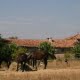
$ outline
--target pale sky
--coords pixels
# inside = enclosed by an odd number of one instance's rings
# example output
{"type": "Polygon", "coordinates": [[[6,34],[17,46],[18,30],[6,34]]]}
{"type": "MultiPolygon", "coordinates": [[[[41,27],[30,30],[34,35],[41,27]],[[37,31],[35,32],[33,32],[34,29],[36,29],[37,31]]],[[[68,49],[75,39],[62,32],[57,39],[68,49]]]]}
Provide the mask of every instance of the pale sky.
{"type": "Polygon", "coordinates": [[[80,0],[0,0],[0,32],[3,36],[7,38],[12,36],[16,36],[20,38],[33,39],[44,39],[48,37],[57,38],[64,38],[75,34],[79,32],[80,32],[80,0]]]}

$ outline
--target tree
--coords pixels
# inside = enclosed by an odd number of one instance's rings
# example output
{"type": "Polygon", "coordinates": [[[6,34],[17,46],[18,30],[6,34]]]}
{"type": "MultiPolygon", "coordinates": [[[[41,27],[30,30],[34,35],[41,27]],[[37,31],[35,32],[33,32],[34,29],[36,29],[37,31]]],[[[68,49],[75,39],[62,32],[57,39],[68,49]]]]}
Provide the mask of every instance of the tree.
{"type": "Polygon", "coordinates": [[[9,48],[8,47],[7,45],[8,43],[4,38],[3,40],[1,33],[0,35],[0,57],[1,59],[4,55],[4,51],[6,54],[5,49],[9,48]]]}
{"type": "Polygon", "coordinates": [[[12,43],[8,45],[10,47],[6,50],[8,50],[8,55],[9,53],[14,60],[16,52],[18,50],[18,46],[16,44],[12,43]]]}
{"type": "Polygon", "coordinates": [[[76,44],[73,48],[72,50],[75,56],[75,58],[78,58],[79,60],[80,56],[80,44],[76,44]]]}
{"type": "Polygon", "coordinates": [[[55,48],[51,45],[52,44],[48,42],[44,42],[39,45],[39,49],[46,53],[50,54],[54,54],[55,52],[55,48]]]}
{"type": "Polygon", "coordinates": [[[1,68],[1,64],[3,61],[7,63],[8,69],[11,63],[12,58],[12,54],[13,54],[15,50],[13,49],[15,48],[14,45],[7,40],[3,38],[2,37],[0,34],[0,66],[1,68]]]}
{"type": "Polygon", "coordinates": [[[16,36],[11,36],[13,37],[9,37],[9,39],[18,39],[18,37],[16,36]]]}
{"type": "Polygon", "coordinates": [[[15,57],[13,56],[16,52],[18,47],[16,44],[11,44],[13,43],[9,44],[5,44],[5,46],[3,46],[1,50],[0,55],[3,59],[9,59],[7,58],[13,59],[15,57]]]}
{"type": "Polygon", "coordinates": [[[16,58],[19,54],[24,54],[28,51],[26,50],[28,49],[21,47],[18,46],[16,51],[15,52],[12,56],[14,57],[12,58],[16,58]]]}

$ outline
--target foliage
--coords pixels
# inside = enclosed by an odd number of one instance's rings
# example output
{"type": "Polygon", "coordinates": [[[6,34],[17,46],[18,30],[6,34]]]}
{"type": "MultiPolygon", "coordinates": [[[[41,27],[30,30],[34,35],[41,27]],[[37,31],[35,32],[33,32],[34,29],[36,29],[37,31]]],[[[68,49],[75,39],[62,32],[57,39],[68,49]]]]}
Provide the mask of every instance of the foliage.
{"type": "Polygon", "coordinates": [[[71,53],[70,52],[66,52],[65,54],[64,52],[64,58],[66,59],[70,59],[71,57],[71,53]]]}
{"type": "Polygon", "coordinates": [[[15,58],[20,54],[23,54],[27,52],[27,49],[20,47],[19,46],[13,55],[14,59],[15,58]]]}
{"type": "Polygon", "coordinates": [[[8,44],[6,43],[2,48],[0,51],[1,51],[0,54],[1,57],[5,58],[8,57],[6,58],[14,57],[11,55],[15,54],[16,50],[17,50],[17,46],[14,44],[8,44]]]}
{"type": "MultiPolygon", "coordinates": [[[[9,44],[9,50],[12,57],[13,58],[14,58],[14,54],[15,55],[18,48],[19,47],[15,44],[11,44],[13,43],[9,44]]],[[[9,54],[9,53],[8,52],[8,54],[9,54]]]]}
{"type": "Polygon", "coordinates": [[[18,37],[16,36],[11,36],[13,37],[9,37],[9,39],[18,39],[18,37]]]}
{"type": "Polygon", "coordinates": [[[11,42],[11,44],[7,42],[8,41],[3,38],[2,37],[1,33],[0,35],[0,59],[3,58],[8,58],[12,57],[12,53],[13,55],[17,49],[17,45],[16,44],[12,44],[11,42]]]}
{"type": "Polygon", "coordinates": [[[49,43],[48,42],[44,42],[39,45],[39,49],[45,52],[46,53],[53,54],[55,51],[54,47],[49,43]]]}
{"type": "Polygon", "coordinates": [[[19,54],[26,53],[28,51],[24,48],[20,47],[13,43],[8,43],[5,39],[4,40],[0,34],[0,59],[3,58],[14,58],[19,54]]]}
{"type": "Polygon", "coordinates": [[[72,50],[75,55],[75,58],[80,58],[80,44],[77,44],[77,46],[76,44],[72,50]]]}
{"type": "Polygon", "coordinates": [[[1,51],[0,56],[5,58],[6,57],[12,57],[14,60],[19,54],[26,53],[26,49],[19,47],[15,44],[11,44],[13,43],[9,44],[4,44],[6,45],[2,47],[1,51]]]}
{"type": "Polygon", "coordinates": [[[7,56],[8,56],[7,52],[9,51],[6,51],[8,47],[7,42],[4,42],[4,38],[3,40],[1,33],[0,36],[0,58],[7,56]]]}

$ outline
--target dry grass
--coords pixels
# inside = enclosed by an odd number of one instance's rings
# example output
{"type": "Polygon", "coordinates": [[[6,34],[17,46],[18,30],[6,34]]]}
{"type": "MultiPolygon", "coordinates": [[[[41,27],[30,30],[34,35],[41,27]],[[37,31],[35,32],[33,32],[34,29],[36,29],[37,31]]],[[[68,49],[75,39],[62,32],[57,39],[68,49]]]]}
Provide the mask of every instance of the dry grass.
{"type": "Polygon", "coordinates": [[[48,64],[48,69],[68,69],[66,68],[73,69],[80,69],[80,60],[72,60],[68,61],[68,65],[65,61],[50,61],[48,64]]]}
{"type": "Polygon", "coordinates": [[[80,80],[80,69],[64,69],[54,70],[48,69],[46,70],[41,70],[33,72],[17,72],[5,71],[1,71],[0,74],[0,80],[6,80],[4,79],[9,80],[80,80]]]}
{"type": "Polygon", "coordinates": [[[42,69],[43,65],[40,67],[38,68],[41,69],[37,71],[33,71],[27,72],[29,71],[25,72],[20,72],[22,71],[17,72],[15,71],[16,65],[16,64],[11,65],[11,69],[7,71],[8,70],[4,71],[0,71],[0,80],[6,80],[4,79],[9,80],[80,80],[80,61],[75,60],[74,62],[73,60],[68,62],[70,63],[68,65],[63,61],[58,62],[54,61],[50,61],[48,65],[48,69],[44,70],[42,69]],[[12,70],[14,71],[11,71],[12,70]]]}

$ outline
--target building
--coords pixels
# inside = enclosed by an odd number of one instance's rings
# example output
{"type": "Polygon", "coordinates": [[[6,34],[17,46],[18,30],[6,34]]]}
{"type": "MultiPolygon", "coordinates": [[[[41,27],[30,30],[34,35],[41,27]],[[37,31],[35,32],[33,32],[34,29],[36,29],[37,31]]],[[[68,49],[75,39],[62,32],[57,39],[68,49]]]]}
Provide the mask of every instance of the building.
{"type": "Polygon", "coordinates": [[[8,40],[12,43],[14,43],[18,45],[19,46],[24,47],[28,49],[28,51],[35,51],[33,50],[37,49],[40,44],[41,43],[47,41],[45,42],[50,42],[52,45],[53,46],[55,47],[57,52],[55,53],[63,53],[67,51],[70,51],[72,47],[73,48],[76,44],[76,43],[80,42],[80,34],[75,34],[77,35],[74,35],[64,39],[56,39],[48,38],[43,40],[41,39],[42,40],[38,39],[6,39],[8,40]]]}

